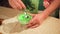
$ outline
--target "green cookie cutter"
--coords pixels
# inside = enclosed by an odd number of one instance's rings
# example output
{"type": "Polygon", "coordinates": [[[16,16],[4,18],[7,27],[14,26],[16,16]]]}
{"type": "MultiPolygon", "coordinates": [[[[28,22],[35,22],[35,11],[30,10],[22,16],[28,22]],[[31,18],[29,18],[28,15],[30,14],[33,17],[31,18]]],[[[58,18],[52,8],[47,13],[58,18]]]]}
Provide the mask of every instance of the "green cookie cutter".
{"type": "Polygon", "coordinates": [[[21,14],[18,16],[18,20],[20,23],[21,24],[25,25],[29,23],[29,22],[32,18],[33,17],[29,14],[24,15],[26,14],[21,14]]]}

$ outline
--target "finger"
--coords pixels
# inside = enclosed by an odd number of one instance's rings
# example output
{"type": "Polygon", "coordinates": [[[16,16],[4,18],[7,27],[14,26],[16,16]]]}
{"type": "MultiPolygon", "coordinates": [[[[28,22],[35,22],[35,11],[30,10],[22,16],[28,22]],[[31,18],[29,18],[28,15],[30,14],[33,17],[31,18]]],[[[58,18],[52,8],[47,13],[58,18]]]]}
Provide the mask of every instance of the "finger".
{"type": "Polygon", "coordinates": [[[16,9],[16,7],[13,1],[12,0],[8,0],[10,5],[11,5],[12,8],[16,9]]]}
{"type": "Polygon", "coordinates": [[[17,1],[18,0],[14,1],[16,0],[13,0],[18,9],[20,9],[21,11],[22,7],[17,1]]]}
{"type": "Polygon", "coordinates": [[[34,28],[39,26],[40,25],[36,20],[35,22],[31,24],[32,25],[27,28],[34,28]]]}
{"type": "Polygon", "coordinates": [[[34,21],[28,24],[27,27],[28,28],[29,28],[37,24],[35,20],[34,21]]]}
{"type": "Polygon", "coordinates": [[[22,5],[21,6],[25,9],[26,9],[26,7],[22,1],[21,0],[17,0],[18,3],[22,5]]]}
{"type": "Polygon", "coordinates": [[[29,27],[31,28],[35,28],[39,26],[39,24],[36,24],[36,25],[29,27]]]}
{"type": "Polygon", "coordinates": [[[31,28],[31,27],[36,25],[38,23],[32,23],[31,25],[26,28],[31,28]]]}
{"type": "Polygon", "coordinates": [[[45,8],[47,8],[49,6],[49,2],[47,1],[42,2],[44,3],[45,8]]]}
{"type": "Polygon", "coordinates": [[[35,21],[37,20],[34,18],[28,23],[31,24],[35,21]]]}
{"type": "Polygon", "coordinates": [[[37,19],[35,22],[35,24],[32,24],[34,25],[29,28],[35,28],[39,26],[40,24],[37,19]]]}

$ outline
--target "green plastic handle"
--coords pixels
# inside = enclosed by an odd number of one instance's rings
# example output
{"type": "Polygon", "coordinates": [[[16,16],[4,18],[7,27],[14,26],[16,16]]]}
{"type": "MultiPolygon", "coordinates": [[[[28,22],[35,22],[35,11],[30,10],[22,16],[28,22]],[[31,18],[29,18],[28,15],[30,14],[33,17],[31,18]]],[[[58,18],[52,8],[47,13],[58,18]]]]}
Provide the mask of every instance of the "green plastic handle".
{"type": "Polygon", "coordinates": [[[26,14],[21,14],[18,16],[18,20],[20,23],[21,24],[25,25],[29,23],[29,22],[32,18],[32,16],[28,14],[24,15],[26,14]]]}

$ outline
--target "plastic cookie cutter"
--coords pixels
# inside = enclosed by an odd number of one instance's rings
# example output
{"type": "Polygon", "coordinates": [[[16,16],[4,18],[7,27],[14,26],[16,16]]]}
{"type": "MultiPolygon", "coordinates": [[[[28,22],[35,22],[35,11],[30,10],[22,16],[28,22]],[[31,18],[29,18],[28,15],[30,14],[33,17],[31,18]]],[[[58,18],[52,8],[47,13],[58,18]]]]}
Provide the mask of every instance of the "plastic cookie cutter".
{"type": "Polygon", "coordinates": [[[25,25],[29,23],[29,22],[32,18],[32,16],[26,12],[28,11],[26,9],[22,15],[21,13],[18,17],[18,22],[19,20],[20,24],[25,25]]]}

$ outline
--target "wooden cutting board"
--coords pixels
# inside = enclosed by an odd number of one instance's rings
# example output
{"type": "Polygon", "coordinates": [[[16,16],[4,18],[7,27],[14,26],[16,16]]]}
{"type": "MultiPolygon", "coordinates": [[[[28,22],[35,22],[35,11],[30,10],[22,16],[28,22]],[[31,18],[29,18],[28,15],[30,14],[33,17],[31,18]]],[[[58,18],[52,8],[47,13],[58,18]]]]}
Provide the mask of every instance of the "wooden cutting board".
{"type": "MultiPolygon", "coordinates": [[[[60,34],[60,19],[59,19],[52,17],[49,16],[39,27],[32,29],[28,29],[21,32],[9,33],[5,33],[2,29],[3,25],[1,26],[0,27],[0,32],[2,32],[4,34],[60,34]]],[[[13,9],[2,7],[0,7],[0,15],[4,15],[9,17],[7,18],[10,18],[15,16],[20,13],[20,11],[13,9]]],[[[13,28],[14,26],[15,30],[17,30],[15,29],[19,28],[19,26],[18,24],[15,28],[15,24],[9,24],[13,27],[10,28],[13,28]]]]}

